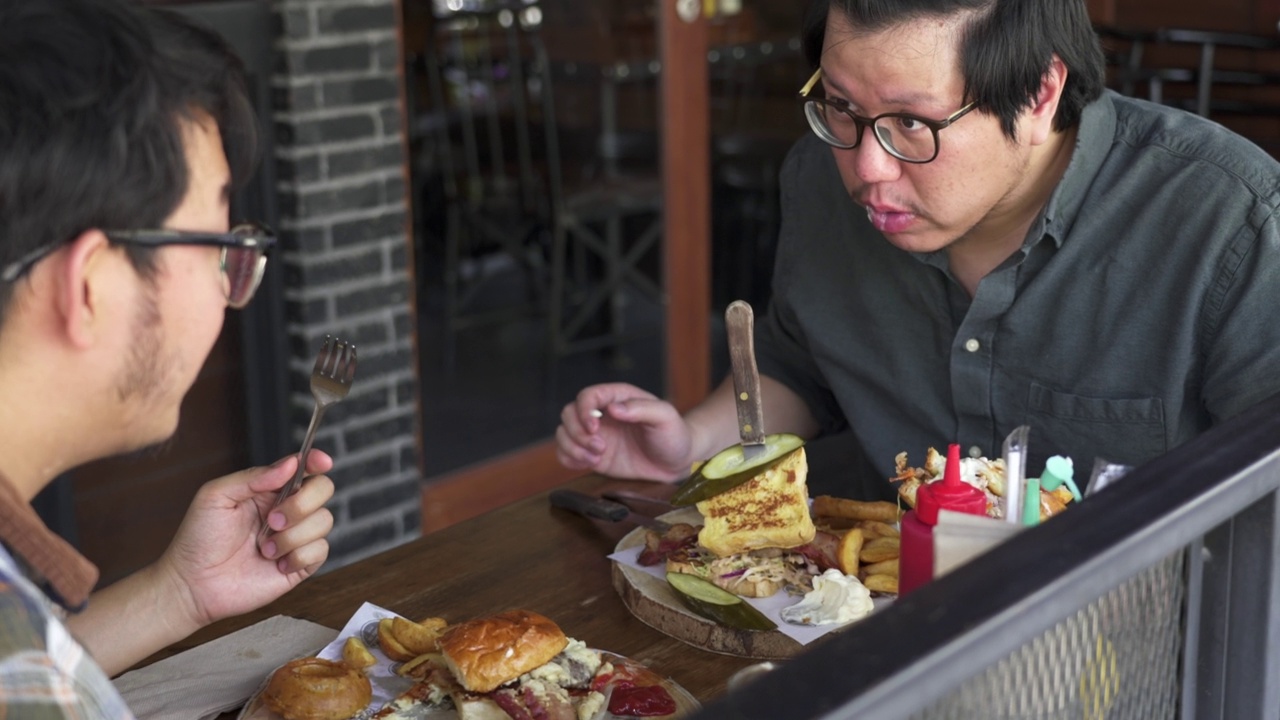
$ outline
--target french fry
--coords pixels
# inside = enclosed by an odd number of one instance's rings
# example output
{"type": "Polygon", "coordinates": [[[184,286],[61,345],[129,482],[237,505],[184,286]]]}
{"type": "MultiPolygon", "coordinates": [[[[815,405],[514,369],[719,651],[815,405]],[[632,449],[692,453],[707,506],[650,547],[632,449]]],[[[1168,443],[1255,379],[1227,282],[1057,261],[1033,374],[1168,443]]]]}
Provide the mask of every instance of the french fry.
{"type": "Polygon", "coordinates": [[[857,528],[853,528],[846,531],[842,537],[838,546],[837,557],[839,570],[846,575],[856,576],[859,568],[859,554],[863,545],[863,532],[857,528]]]}
{"type": "Polygon", "coordinates": [[[857,526],[861,528],[866,539],[873,539],[881,537],[900,537],[900,531],[894,526],[885,522],[870,520],[859,521],[857,526]]]}
{"type": "Polygon", "coordinates": [[[840,535],[846,530],[851,528],[860,526],[861,521],[848,518],[814,515],[812,519],[816,527],[821,530],[825,530],[834,534],[840,535]]]}
{"type": "Polygon", "coordinates": [[[899,577],[899,557],[890,559],[863,566],[862,571],[864,577],[875,575],[889,575],[895,577],[899,577]]]}
{"type": "Polygon", "coordinates": [[[878,538],[865,542],[859,554],[860,562],[871,564],[899,557],[900,551],[900,538],[878,538]]]}
{"type": "Polygon", "coordinates": [[[869,575],[863,582],[864,586],[871,592],[898,594],[898,577],[882,574],[869,575]]]}
{"type": "Polygon", "coordinates": [[[354,669],[362,669],[376,664],[376,659],[361,639],[357,636],[351,636],[345,641],[342,651],[343,663],[354,669]]]}
{"type": "Polygon", "coordinates": [[[896,504],[885,501],[860,501],[824,495],[815,497],[813,501],[812,515],[822,517],[837,517],[858,520],[873,520],[890,523],[898,521],[900,516],[899,509],[896,504]]]}
{"type": "Polygon", "coordinates": [[[421,680],[424,679],[433,666],[432,661],[438,666],[444,666],[443,655],[437,652],[420,655],[404,663],[395,669],[396,674],[421,680]]]}

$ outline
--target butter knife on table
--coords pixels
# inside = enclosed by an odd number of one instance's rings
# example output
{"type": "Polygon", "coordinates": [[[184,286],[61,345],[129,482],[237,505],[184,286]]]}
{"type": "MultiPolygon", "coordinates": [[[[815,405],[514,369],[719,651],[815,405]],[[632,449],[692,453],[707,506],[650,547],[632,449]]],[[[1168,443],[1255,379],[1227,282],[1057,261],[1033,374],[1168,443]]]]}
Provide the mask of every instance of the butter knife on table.
{"type": "Polygon", "coordinates": [[[738,422],[744,461],[750,461],[765,452],[766,437],[763,428],[763,410],[760,389],[760,380],[754,352],[754,319],[752,307],[744,301],[736,300],[729,305],[725,312],[725,316],[738,422]]]}
{"type": "Polygon", "coordinates": [[[670,528],[670,524],[653,517],[637,513],[629,507],[620,503],[568,489],[555,489],[548,495],[551,506],[571,511],[586,517],[614,522],[629,522],[661,532],[665,532],[670,528]]]}

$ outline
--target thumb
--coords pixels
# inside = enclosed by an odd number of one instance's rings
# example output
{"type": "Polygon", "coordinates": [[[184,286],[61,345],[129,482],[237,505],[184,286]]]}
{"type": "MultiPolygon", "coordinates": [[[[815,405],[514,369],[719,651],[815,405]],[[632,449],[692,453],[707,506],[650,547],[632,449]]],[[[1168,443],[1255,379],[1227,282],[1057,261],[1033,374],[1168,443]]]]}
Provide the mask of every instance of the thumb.
{"type": "Polygon", "coordinates": [[[654,398],[633,398],[612,403],[608,407],[610,417],[626,422],[651,426],[663,425],[679,417],[673,406],[668,402],[654,398]]]}
{"type": "Polygon", "coordinates": [[[275,491],[284,486],[294,475],[297,469],[297,453],[282,458],[268,466],[245,469],[242,474],[247,476],[249,488],[254,492],[275,491]]]}

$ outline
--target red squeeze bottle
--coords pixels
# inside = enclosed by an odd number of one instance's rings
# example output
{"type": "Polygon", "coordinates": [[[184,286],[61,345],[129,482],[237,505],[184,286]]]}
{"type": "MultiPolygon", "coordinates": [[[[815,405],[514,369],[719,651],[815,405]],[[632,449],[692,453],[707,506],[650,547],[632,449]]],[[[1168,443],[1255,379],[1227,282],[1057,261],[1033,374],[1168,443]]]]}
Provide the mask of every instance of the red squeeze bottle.
{"type": "Polygon", "coordinates": [[[959,444],[949,444],[943,480],[923,484],[918,488],[915,509],[907,512],[901,519],[899,597],[905,595],[932,580],[934,553],[932,531],[938,520],[939,509],[943,509],[977,515],[985,515],[987,508],[986,496],[982,491],[960,479],[960,465],[959,444]]]}

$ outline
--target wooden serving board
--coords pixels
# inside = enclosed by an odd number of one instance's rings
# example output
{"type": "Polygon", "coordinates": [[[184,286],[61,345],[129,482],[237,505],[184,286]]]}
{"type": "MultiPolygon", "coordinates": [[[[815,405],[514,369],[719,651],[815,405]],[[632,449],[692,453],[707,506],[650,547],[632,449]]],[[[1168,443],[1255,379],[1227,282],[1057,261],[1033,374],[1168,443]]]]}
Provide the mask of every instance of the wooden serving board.
{"type": "MultiPolygon", "coordinates": [[[[750,631],[731,628],[694,614],[683,606],[668,583],[641,570],[615,562],[611,564],[613,585],[623,602],[634,616],[649,626],[669,636],[705,650],[723,654],[760,659],[787,659],[799,653],[803,647],[799,642],[777,631],[750,631]]],[[[702,519],[695,508],[686,508],[662,515],[662,520],[674,523],[702,524],[702,519]]],[[[616,546],[616,552],[644,545],[644,528],[637,528],[622,538],[616,546]]]]}

